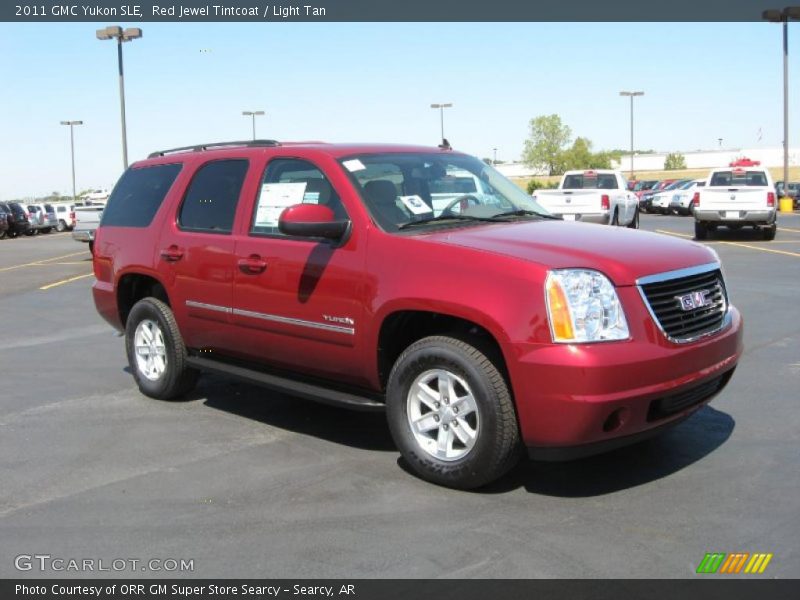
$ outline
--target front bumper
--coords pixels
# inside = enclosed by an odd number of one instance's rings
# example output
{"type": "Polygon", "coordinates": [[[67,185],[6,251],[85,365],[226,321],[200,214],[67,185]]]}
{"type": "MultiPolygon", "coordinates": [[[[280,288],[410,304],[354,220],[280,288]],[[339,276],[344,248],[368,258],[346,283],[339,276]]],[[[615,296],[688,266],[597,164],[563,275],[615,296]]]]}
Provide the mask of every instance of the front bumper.
{"type": "Polygon", "coordinates": [[[703,222],[712,222],[722,224],[770,224],[774,222],[776,217],[776,209],[760,210],[711,210],[695,208],[694,211],[695,220],[703,222]]]}
{"type": "Polygon", "coordinates": [[[629,321],[631,340],[590,344],[558,345],[519,344],[513,349],[518,358],[508,364],[513,385],[523,441],[532,457],[548,460],[559,460],[589,455],[638,441],[679,422],[704,405],[727,385],[742,352],[743,329],[741,316],[735,307],[730,307],[730,323],[720,332],[692,343],[678,344],[669,341],[650,318],[629,321]]]}

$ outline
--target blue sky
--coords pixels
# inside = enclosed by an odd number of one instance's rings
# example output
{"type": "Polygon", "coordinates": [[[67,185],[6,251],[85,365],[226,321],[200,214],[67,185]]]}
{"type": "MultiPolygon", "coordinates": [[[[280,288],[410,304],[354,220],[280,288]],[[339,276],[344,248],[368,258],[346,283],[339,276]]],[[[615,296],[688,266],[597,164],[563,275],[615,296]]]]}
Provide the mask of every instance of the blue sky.
{"type": "MultiPolygon", "coordinates": [[[[686,151],[715,148],[721,136],[725,148],[780,146],[782,139],[782,73],[780,25],[754,23],[517,23],[357,23],[244,23],[228,24],[152,23],[119,25],[142,26],[144,37],[124,46],[129,155],[132,162],[154,150],[202,142],[250,138],[251,123],[241,110],[265,110],[257,122],[258,137],[292,140],[406,142],[436,145],[439,140],[439,113],[428,106],[435,101],[455,104],[445,112],[445,134],[456,149],[487,158],[496,146],[499,160],[519,159],[531,117],[556,112],[575,134],[590,138],[596,150],[629,146],[629,99],[618,97],[619,90],[644,90],[646,95],[635,100],[635,146],[665,151],[686,151]]],[[[95,40],[95,30],[104,24],[1,24],[0,29],[0,73],[3,79],[0,116],[0,199],[71,192],[69,128],[59,125],[59,120],[84,120],[75,130],[77,188],[111,187],[122,171],[116,43],[95,40]]],[[[800,24],[790,24],[790,145],[800,145],[800,24]]]]}

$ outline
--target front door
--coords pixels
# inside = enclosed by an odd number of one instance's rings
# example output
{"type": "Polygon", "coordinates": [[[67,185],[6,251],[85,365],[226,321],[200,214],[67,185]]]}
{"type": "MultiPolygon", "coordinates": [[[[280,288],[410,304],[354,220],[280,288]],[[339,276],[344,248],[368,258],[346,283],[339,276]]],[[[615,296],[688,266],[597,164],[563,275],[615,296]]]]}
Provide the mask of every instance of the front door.
{"type": "Polygon", "coordinates": [[[355,384],[364,384],[363,361],[359,359],[364,300],[363,271],[365,259],[364,239],[354,230],[345,241],[338,243],[317,239],[285,236],[278,231],[278,216],[286,206],[301,203],[317,203],[329,206],[338,220],[348,218],[339,194],[323,171],[309,161],[293,158],[274,158],[267,164],[251,215],[247,233],[237,237],[235,252],[237,264],[234,283],[232,319],[251,358],[304,374],[348,380],[355,384]]]}

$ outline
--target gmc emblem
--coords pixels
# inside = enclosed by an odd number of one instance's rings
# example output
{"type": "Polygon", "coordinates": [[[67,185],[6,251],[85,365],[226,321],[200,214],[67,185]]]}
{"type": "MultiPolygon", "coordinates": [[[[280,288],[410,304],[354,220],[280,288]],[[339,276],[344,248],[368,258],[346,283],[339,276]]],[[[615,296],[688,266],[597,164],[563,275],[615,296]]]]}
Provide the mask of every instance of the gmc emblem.
{"type": "Polygon", "coordinates": [[[709,290],[700,290],[684,295],[675,297],[678,301],[680,306],[683,311],[688,311],[697,309],[708,305],[711,303],[707,297],[710,292],[709,290]]]}

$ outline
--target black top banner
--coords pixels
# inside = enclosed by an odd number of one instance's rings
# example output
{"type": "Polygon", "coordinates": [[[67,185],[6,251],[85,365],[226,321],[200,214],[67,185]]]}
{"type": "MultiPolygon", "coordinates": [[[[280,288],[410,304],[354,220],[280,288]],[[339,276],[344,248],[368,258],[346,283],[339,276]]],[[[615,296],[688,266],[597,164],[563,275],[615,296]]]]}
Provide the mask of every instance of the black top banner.
{"type": "Polygon", "coordinates": [[[576,0],[164,0],[160,1],[146,0],[98,0],[87,2],[40,0],[0,2],[0,20],[10,22],[103,22],[115,20],[127,23],[146,22],[464,22],[609,22],[631,21],[652,22],[687,22],[760,21],[764,9],[782,9],[784,5],[773,0],[576,0]]]}

